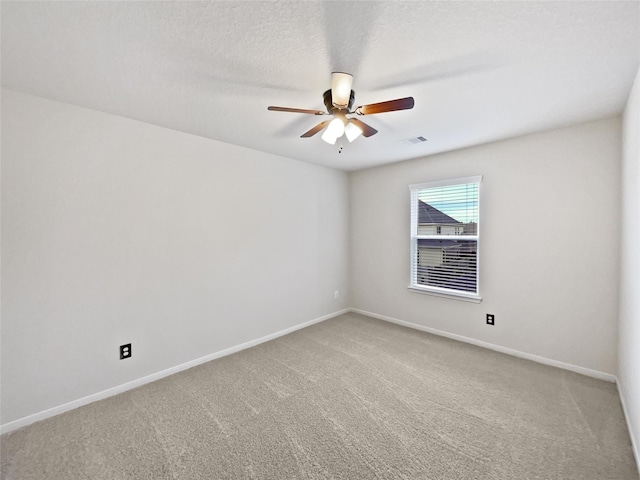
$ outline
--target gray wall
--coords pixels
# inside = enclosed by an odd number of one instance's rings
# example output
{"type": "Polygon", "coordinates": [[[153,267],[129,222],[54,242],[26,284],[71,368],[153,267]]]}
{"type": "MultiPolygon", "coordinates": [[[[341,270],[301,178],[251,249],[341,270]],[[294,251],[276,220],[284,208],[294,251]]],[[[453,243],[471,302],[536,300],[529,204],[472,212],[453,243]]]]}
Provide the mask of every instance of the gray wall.
{"type": "Polygon", "coordinates": [[[2,90],[2,424],[108,389],[346,308],[348,272],[348,179],[345,173],[234,146],[8,90],[2,90]],[[133,358],[119,361],[118,345],[133,342],[133,358]],[[334,301],[334,290],[340,290],[341,298],[334,301]]]}
{"type": "Polygon", "coordinates": [[[640,274],[637,244],[640,212],[639,106],[637,80],[624,117],[624,143],[618,117],[436,156],[347,174],[3,89],[2,93],[2,425],[300,324],[351,307],[605,373],[618,374],[632,432],[637,440],[640,414],[640,330],[638,326],[640,274]],[[409,183],[483,174],[482,197],[481,305],[408,292],[409,183]],[[117,345],[133,342],[134,358],[124,361],[117,360],[117,345]],[[623,185],[622,269],[618,268],[621,180],[623,185]],[[486,312],[496,313],[496,327],[484,326],[486,312]],[[624,147],[623,178],[620,174],[621,143],[624,147]],[[619,360],[617,318],[620,305],[619,360]]]}
{"type": "Polygon", "coordinates": [[[631,434],[634,440],[636,459],[640,465],[640,253],[639,249],[640,241],[640,68],[624,113],[622,180],[622,225],[619,328],[620,332],[619,351],[619,370],[618,374],[619,388],[624,403],[631,434]]]}
{"type": "Polygon", "coordinates": [[[621,140],[621,123],[618,117],[406,162],[354,172],[350,176],[351,213],[350,256],[351,293],[350,306],[361,310],[556,361],[612,375],[616,374],[618,282],[619,197],[621,140]],[[409,184],[482,174],[481,200],[480,292],[484,300],[477,304],[409,292],[409,184]],[[496,326],[485,325],[485,313],[496,314],[496,326]]]}

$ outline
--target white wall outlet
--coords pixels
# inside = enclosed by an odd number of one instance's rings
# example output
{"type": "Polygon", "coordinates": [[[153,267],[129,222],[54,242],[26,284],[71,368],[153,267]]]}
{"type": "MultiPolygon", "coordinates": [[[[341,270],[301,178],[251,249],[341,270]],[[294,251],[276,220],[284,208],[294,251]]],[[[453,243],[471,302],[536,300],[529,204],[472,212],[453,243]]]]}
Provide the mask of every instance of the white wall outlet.
{"type": "Polygon", "coordinates": [[[338,299],[339,297],[339,292],[337,289],[334,293],[334,299],[338,299]]]}

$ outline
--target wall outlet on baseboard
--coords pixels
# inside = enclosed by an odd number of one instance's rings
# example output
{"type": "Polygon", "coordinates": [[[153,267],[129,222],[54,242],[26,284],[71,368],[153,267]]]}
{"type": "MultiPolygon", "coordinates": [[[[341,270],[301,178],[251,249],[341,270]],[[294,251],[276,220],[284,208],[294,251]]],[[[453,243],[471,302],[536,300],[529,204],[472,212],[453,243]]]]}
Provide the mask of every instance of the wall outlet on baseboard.
{"type": "Polygon", "coordinates": [[[486,324],[490,325],[494,325],[495,323],[495,315],[493,314],[487,314],[486,317],[486,324]]]}
{"type": "Polygon", "coordinates": [[[132,354],[131,344],[124,344],[126,345],[121,345],[119,348],[120,353],[120,357],[121,361],[123,359],[130,358],[132,354]]]}
{"type": "Polygon", "coordinates": [[[337,289],[334,293],[334,299],[338,299],[339,297],[339,292],[337,289]]]}

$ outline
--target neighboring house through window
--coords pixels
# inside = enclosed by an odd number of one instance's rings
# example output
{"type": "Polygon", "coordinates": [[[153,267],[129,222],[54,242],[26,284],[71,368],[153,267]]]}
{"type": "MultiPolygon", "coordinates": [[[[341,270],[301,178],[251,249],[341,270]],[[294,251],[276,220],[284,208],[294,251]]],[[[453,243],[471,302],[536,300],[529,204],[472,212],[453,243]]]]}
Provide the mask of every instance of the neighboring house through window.
{"type": "Polygon", "coordinates": [[[410,185],[411,199],[411,279],[409,288],[415,291],[458,297],[479,302],[479,271],[478,267],[479,235],[479,194],[481,177],[477,176],[415,185],[410,185]]]}

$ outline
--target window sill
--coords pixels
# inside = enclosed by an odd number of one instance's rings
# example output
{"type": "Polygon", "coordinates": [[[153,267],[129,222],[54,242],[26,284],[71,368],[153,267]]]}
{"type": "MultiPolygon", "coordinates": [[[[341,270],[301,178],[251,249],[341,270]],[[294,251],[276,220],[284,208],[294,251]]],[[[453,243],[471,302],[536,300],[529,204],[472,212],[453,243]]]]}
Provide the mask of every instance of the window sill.
{"type": "Polygon", "coordinates": [[[429,295],[456,300],[474,303],[481,303],[482,299],[479,295],[471,294],[465,294],[451,293],[444,291],[439,291],[411,286],[408,286],[409,292],[429,295]]]}

